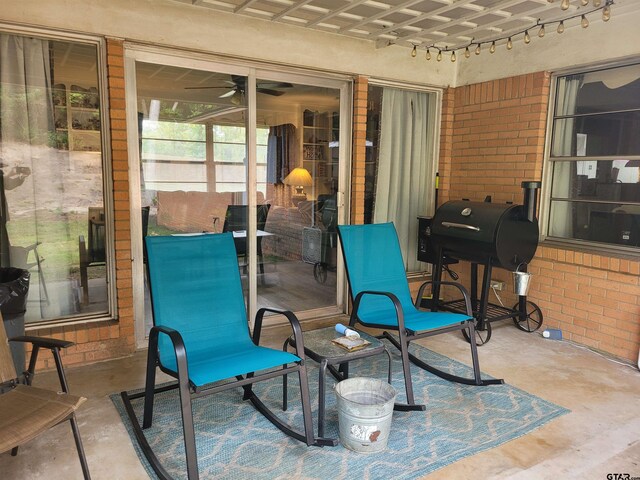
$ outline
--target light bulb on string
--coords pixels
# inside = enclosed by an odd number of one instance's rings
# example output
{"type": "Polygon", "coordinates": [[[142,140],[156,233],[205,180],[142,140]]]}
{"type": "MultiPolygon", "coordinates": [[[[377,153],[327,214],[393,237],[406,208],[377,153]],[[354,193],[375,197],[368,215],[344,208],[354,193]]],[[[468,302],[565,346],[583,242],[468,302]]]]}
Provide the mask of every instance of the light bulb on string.
{"type": "Polygon", "coordinates": [[[583,14],[581,18],[581,24],[582,28],[586,28],[589,26],[589,22],[586,16],[583,14]]]}
{"type": "Polygon", "coordinates": [[[525,44],[529,44],[531,40],[528,30],[526,30],[524,34],[524,42],[525,44]]]}
{"type": "Polygon", "coordinates": [[[469,58],[470,56],[470,51],[468,45],[465,49],[465,53],[464,54],[465,58],[469,58]]]}
{"type": "Polygon", "coordinates": [[[562,0],[561,7],[562,10],[567,10],[570,6],[570,1],[568,0],[562,0]]]}
{"type": "Polygon", "coordinates": [[[538,33],[538,35],[540,38],[544,37],[546,32],[545,33],[545,28],[544,24],[542,24],[540,29],[538,33]]]}
{"type": "Polygon", "coordinates": [[[456,50],[452,51],[451,58],[451,62],[456,62],[456,55],[455,51],[456,50]]]}
{"type": "Polygon", "coordinates": [[[417,53],[417,47],[415,44],[412,49],[411,55],[412,57],[416,57],[417,53]]]}
{"type": "Polygon", "coordinates": [[[440,51],[439,50],[436,58],[438,62],[442,60],[442,52],[440,51]]]}
{"type": "Polygon", "coordinates": [[[564,21],[560,21],[559,26],[558,24],[557,32],[558,34],[562,34],[565,30],[565,28],[564,21]]]}
{"type": "Polygon", "coordinates": [[[602,20],[605,22],[609,21],[611,17],[611,12],[610,7],[611,6],[607,5],[603,8],[602,16],[602,20]]]}
{"type": "Polygon", "coordinates": [[[429,48],[427,48],[426,55],[426,60],[431,60],[431,54],[429,48]]]}
{"type": "Polygon", "coordinates": [[[476,55],[480,55],[481,51],[481,45],[482,44],[478,43],[476,49],[475,48],[475,53],[476,55]]]}
{"type": "Polygon", "coordinates": [[[496,45],[495,41],[493,41],[490,48],[490,53],[495,53],[496,49],[496,45]]]}
{"type": "Polygon", "coordinates": [[[506,42],[506,47],[509,51],[510,50],[513,48],[513,44],[512,39],[513,38],[509,37],[507,43],[506,42]]]}
{"type": "Polygon", "coordinates": [[[581,0],[581,5],[583,6],[587,6],[589,4],[589,0],[581,0]]]}
{"type": "Polygon", "coordinates": [[[595,8],[601,7],[600,6],[601,4],[601,0],[594,0],[593,4],[595,8]]]}

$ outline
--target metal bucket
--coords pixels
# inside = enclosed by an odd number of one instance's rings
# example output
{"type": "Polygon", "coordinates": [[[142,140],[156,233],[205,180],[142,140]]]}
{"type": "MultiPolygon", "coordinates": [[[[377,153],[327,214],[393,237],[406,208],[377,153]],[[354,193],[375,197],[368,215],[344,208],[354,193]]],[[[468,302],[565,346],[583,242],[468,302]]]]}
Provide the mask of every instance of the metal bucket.
{"type": "Polygon", "coordinates": [[[339,435],[341,442],[346,448],[360,453],[379,452],[386,448],[390,431],[396,391],[389,383],[376,379],[360,377],[356,377],[341,381],[335,387],[337,399],[339,422],[339,435]]]}
{"type": "Polygon", "coordinates": [[[527,272],[518,271],[519,266],[513,273],[514,285],[514,293],[520,296],[526,296],[528,292],[530,282],[531,274],[527,272]]]}

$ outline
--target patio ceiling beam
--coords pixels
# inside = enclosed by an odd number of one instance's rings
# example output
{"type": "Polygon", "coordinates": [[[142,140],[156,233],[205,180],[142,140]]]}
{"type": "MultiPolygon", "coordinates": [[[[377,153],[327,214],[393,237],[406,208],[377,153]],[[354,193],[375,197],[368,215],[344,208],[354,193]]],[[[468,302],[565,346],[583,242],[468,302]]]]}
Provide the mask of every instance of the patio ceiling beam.
{"type": "Polygon", "coordinates": [[[273,21],[277,21],[308,4],[313,0],[302,0],[298,2],[283,10],[279,13],[275,15],[270,19],[273,21]]]}
{"type": "Polygon", "coordinates": [[[353,8],[369,1],[370,0],[353,0],[342,7],[338,9],[330,11],[329,13],[323,16],[316,19],[308,24],[309,27],[317,25],[343,13],[353,8]]]}
{"type": "Polygon", "coordinates": [[[241,13],[253,4],[257,2],[259,0],[246,0],[245,2],[241,4],[233,10],[233,13],[241,13]]]}

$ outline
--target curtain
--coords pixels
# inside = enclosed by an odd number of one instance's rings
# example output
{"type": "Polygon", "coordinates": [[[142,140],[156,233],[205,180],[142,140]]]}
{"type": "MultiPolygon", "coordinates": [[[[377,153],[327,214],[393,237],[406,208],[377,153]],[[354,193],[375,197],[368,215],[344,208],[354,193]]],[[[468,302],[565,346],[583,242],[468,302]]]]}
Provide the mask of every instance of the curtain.
{"type": "MultiPolygon", "coordinates": [[[[577,137],[575,133],[575,118],[568,118],[555,121],[551,157],[576,156],[577,137]]],[[[556,109],[556,116],[575,115],[578,93],[583,84],[584,75],[575,75],[568,77],[562,77],[558,84],[558,103],[556,109]]],[[[552,196],[558,198],[571,198],[577,176],[575,161],[555,161],[553,167],[552,196]]],[[[572,203],[564,201],[557,201],[553,205],[549,228],[549,234],[553,236],[568,238],[574,237],[574,221],[572,203]]]]}
{"type": "Polygon", "coordinates": [[[417,259],[417,216],[426,213],[427,205],[427,186],[430,182],[429,167],[432,151],[432,137],[429,133],[428,126],[430,94],[426,93],[384,88],[382,98],[380,142],[373,221],[374,223],[393,222],[397,230],[407,272],[418,271],[421,267],[417,259]]]}
{"type": "MultiPolygon", "coordinates": [[[[49,211],[62,211],[61,201],[64,171],[68,169],[68,157],[51,146],[55,143],[55,132],[51,83],[50,49],[49,41],[0,33],[0,177],[3,189],[0,193],[1,230],[0,241],[0,266],[14,266],[27,269],[27,257],[30,253],[29,247],[39,243],[38,226],[38,217],[49,211]],[[14,222],[6,223],[14,217],[20,225],[12,229],[14,222]]],[[[31,290],[35,287],[32,281],[31,290]]]]}
{"type": "Polygon", "coordinates": [[[282,184],[283,180],[290,172],[293,166],[297,166],[297,158],[298,146],[296,140],[296,129],[294,125],[290,124],[281,125],[270,127],[268,138],[267,155],[267,183],[276,184],[282,184]]]}

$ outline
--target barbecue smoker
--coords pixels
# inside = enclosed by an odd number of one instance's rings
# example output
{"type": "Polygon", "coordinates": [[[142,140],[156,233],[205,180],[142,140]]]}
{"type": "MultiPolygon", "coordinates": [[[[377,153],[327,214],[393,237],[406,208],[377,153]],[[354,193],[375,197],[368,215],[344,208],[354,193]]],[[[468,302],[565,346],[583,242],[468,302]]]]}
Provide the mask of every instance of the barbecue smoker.
{"type": "MultiPolygon", "coordinates": [[[[418,260],[434,263],[433,281],[441,281],[443,267],[448,270],[448,264],[463,260],[471,262],[471,302],[476,322],[476,343],[480,345],[488,342],[491,336],[491,322],[512,318],[516,326],[524,331],[533,332],[541,326],[543,319],[540,308],[526,299],[526,293],[519,296],[518,303],[511,308],[489,302],[492,268],[498,267],[526,275],[527,265],[534,255],[538,244],[538,222],[536,217],[537,193],[541,182],[522,182],[524,193],[523,205],[490,203],[490,196],[486,202],[449,201],[437,209],[433,219],[420,218],[418,260]],[[483,279],[479,300],[478,295],[478,265],[483,265],[483,279]]],[[[466,314],[464,299],[438,302],[431,308],[440,308],[466,314]]],[[[437,282],[433,289],[433,299],[439,298],[439,287],[437,282]]]]}

